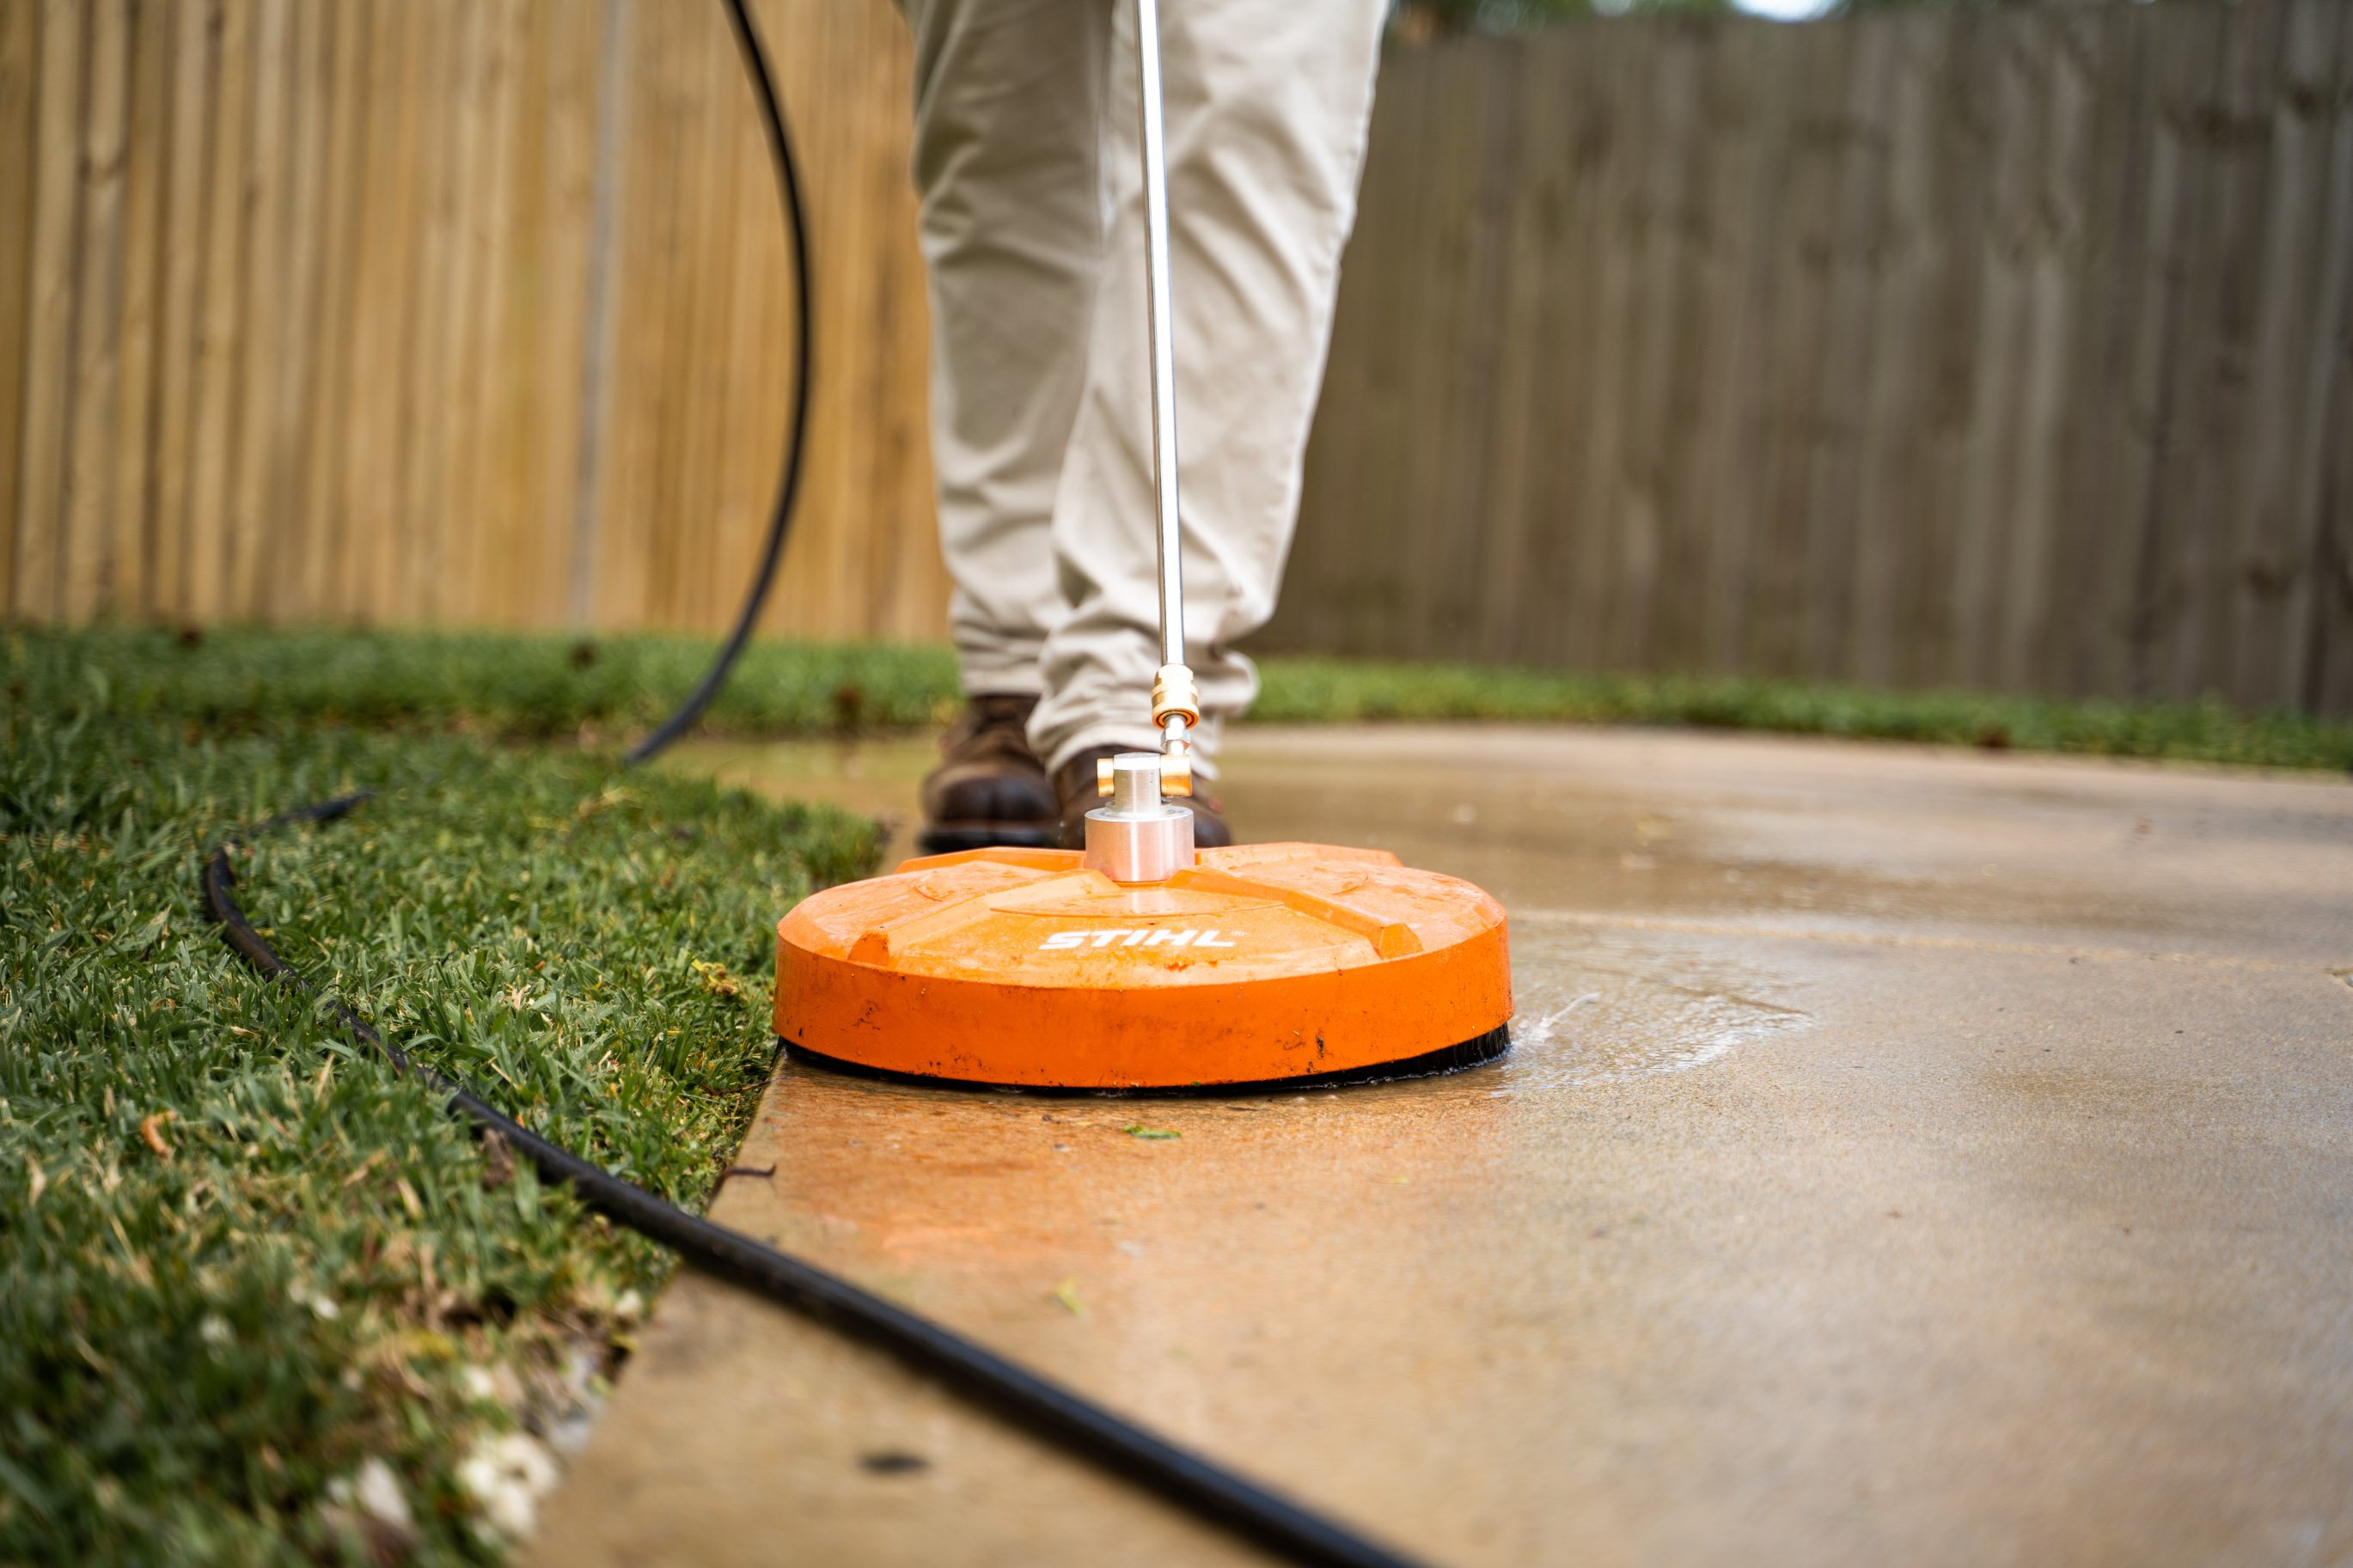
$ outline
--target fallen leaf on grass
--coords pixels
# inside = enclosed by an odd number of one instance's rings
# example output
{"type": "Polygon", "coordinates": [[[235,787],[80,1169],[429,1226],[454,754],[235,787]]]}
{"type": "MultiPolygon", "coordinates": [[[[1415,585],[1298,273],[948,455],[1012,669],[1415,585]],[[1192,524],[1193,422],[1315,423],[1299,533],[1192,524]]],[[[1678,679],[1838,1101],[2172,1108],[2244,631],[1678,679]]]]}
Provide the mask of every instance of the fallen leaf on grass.
{"type": "Polygon", "coordinates": [[[606,811],[638,798],[633,792],[624,787],[608,785],[596,795],[583,800],[575,808],[575,821],[585,823],[606,811]]]}
{"type": "Polygon", "coordinates": [[[29,1170],[30,1185],[26,1204],[28,1208],[37,1204],[44,1193],[47,1184],[46,1175],[38,1163],[28,1155],[26,1160],[29,1170]]]}
{"type": "Polygon", "coordinates": [[[164,1137],[163,1125],[174,1118],[175,1113],[168,1110],[150,1114],[140,1123],[140,1131],[142,1139],[160,1159],[168,1163],[174,1158],[174,1147],[164,1137]]]}
{"type": "Polygon", "coordinates": [[[1180,1139],[1181,1132],[1175,1130],[1152,1128],[1139,1122],[1131,1124],[1123,1129],[1127,1135],[1143,1140],[1160,1141],[1180,1139]]]}

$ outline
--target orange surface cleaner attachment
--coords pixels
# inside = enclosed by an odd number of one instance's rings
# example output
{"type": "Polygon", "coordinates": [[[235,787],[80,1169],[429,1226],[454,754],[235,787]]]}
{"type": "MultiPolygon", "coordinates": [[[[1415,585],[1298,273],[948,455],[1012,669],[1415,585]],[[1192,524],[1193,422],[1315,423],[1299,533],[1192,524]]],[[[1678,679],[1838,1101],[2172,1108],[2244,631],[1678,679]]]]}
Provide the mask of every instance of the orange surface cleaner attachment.
{"type": "Polygon", "coordinates": [[[1200,850],[1196,864],[1150,885],[1124,885],[1083,866],[1080,851],[992,848],[905,861],[895,873],[810,896],[779,923],[776,1032],[798,1056],[853,1070],[1065,1091],[1176,1090],[1404,1076],[1482,1062],[1506,1049],[1512,1008],[1504,910],[1492,897],[1461,879],[1405,868],[1389,853],[1297,843],[1200,850]]]}

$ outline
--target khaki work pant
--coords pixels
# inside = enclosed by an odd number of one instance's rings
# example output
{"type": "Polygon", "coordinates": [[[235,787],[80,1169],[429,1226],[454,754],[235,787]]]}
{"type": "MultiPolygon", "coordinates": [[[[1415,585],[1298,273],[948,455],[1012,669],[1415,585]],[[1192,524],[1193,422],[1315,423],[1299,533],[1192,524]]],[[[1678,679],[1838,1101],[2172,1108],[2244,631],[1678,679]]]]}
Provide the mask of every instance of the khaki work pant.
{"type": "MultiPolygon", "coordinates": [[[[1148,700],[1158,653],[1143,226],[1132,9],[1128,0],[901,0],[914,34],[914,164],[934,327],[931,422],[943,550],[956,586],[950,616],[966,694],[1041,692],[1029,739],[1050,769],[1096,744],[1155,749],[1148,700]]],[[[1214,754],[1221,722],[1256,695],[1256,670],[1230,644],[1271,616],[1295,521],[1304,446],[1325,363],[1341,252],[1353,221],[1386,4],[1381,0],[1163,0],[1162,20],[1187,648],[1203,700],[1202,752],[1214,754]]]]}

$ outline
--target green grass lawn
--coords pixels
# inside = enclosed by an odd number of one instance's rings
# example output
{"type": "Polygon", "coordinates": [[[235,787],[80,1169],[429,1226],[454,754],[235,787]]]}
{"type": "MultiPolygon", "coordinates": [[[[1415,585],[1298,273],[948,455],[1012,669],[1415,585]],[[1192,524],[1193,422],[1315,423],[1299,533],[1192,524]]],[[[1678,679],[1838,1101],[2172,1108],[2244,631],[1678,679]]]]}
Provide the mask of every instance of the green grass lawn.
{"type": "Polygon", "coordinates": [[[225,712],[207,699],[233,661],[170,646],[180,684],[112,658],[120,641],[10,643],[0,790],[0,1562],[360,1562],[393,1531],[342,1495],[372,1455],[386,1462],[415,1526],[412,1562],[495,1560],[500,1544],[460,1470],[522,1422],[558,1426],[667,1270],[667,1258],[482,1154],[424,1089],[361,1058],[311,1006],[238,967],[198,911],[198,856],[230,829],[293,803],[361,786],[383,793],[343,824],[271,834],[237,862],[247,910],[284,953],[420,1054],[469,1080],[528,1123],[686,1205],[700,1206],[737,1142],[768,1068],[772,922],[810,887],[863,872],[877,846],[870,826],[832,813],[784,809],[665,774],[617,775],[607,757],[571,748],[525,751],[439,732],[394,736],[322,721],[225,712]]]}
{"type": "Polygon", "coordinates": [[[1829,684],[1725,677],[1603,675],[1288,658],[1266,660],[1264,691],[1252,718],[1299,722],[1419,720],[1673,725],[2284,768],[2353,769],[2353,721],[2321,720],[2296,713],[2245,713],[2214,703],[2153,703],[2062,700],[1954,691],[1886,691],[1829,684]]]}
{"type": "MultiPolygon", "coordinates": [[[[70,679],[90,682],[79,699],[119,714],[165,713],[230,729],[301,720],[609,742],[655,722],[692,683],[712,652],[706,639],[631,636],[586,643],[555,636],[228,630],[207,634],[195,648],[158,631],[107,631],[19,640],[10,668],[32,672],[47,687],[70,679]],[[63,663],[99,674],[65,677],[51,667],[63,663]]],[[[2038,699],[1951,691],[1891,692],[1826,684],[1717,677],[1652,677],[1400,664],[1274,655],[1263,660],[1264,689],[1251,717],[1261,721],[1480,721],[1688,725],[2068,752],[2303,768],[2353,769],[2353,721],[2234,710],[2217,703],[2146,703],[2038,699]]],[[[783,735],[909,727],[941,720],[957,699],[953,658],[940,647],[764,644],[754,645],[706,720],[719,732],[783,735]]]]}
{"type": "MultiPolygon", "coordinates": [[[[871,826],[826,811],[781,808],[663,773],[618,773],[611,745],[659,715],[708,657],[702,640],[226,632],[187,641],[157,632],[0,637],[0,1561],[382,1562],[402,1531],[384,1521],[386,1484],[410,1519],[407,1562],[495,1561],[502,1542],[476,1471],[521,1427],[560,1438],[669,1266],[666,1258],[476,1147],[421,1088],[360,1057],[310,1005],[242,970],[199,915],[195,873],[209,845],[288,805],[364,786],[379,795],[345,823],[270,834],[237,860],[247,910],[286,955],[427,1059],[467,1079],[530,1124],[691,1207],[705,1201],[766,1076],[773,921],[810,888],[862,873],[879,847],[871,826]]],[[[1815,687],[1367,665],[1269,659],[1262,718],[1671,721],[2306,767],[2353,767],[2353,725],[2220,710],[1875,694],[1815,687]]],[[[718,729],[778,735],[923,724],[955,700],[952,664],[935,648],[757,647],[712,717],[718,729]]]]}

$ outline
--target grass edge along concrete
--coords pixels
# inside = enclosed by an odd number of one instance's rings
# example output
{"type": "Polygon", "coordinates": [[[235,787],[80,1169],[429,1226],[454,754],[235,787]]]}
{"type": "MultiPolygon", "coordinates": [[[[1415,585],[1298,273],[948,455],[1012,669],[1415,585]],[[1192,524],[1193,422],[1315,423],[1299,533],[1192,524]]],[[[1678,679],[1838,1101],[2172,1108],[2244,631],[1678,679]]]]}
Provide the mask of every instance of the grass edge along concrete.
{"type": "MultiPolygon", "coordinates": [[[[709,653],[702,639],[648,634],[586,639],[554,634],[225,628],[204,633],[104,626],[70,632],[17,630],[5,643],[7,679],[77,680],[105,712],[172,712],[197,723],[244,730],[281,722],[337,720],[377,727],[479,730],[503,737],[610,740],[656,721],[701,673],[709,653]]],[[[1263,690],[1250,717],[1263,722],[1489,721],[1683,725],[2042,752],[2301,769],[2353,770],[2353,721],[2290,712],[2242,712],[2218,702],[2152,702],[2044,698],[1951,690],[1896,691],[1827,683],[1721,676],[1610,674],[1270,655],[1262,661],[1263,690]]],[[[751,736],[841,735],[941,722],[958,699],[953,655],[942,646],[873,643],[822,644],[768,641],[753,645],[705,721],[712,732],[751,736]]]]}

